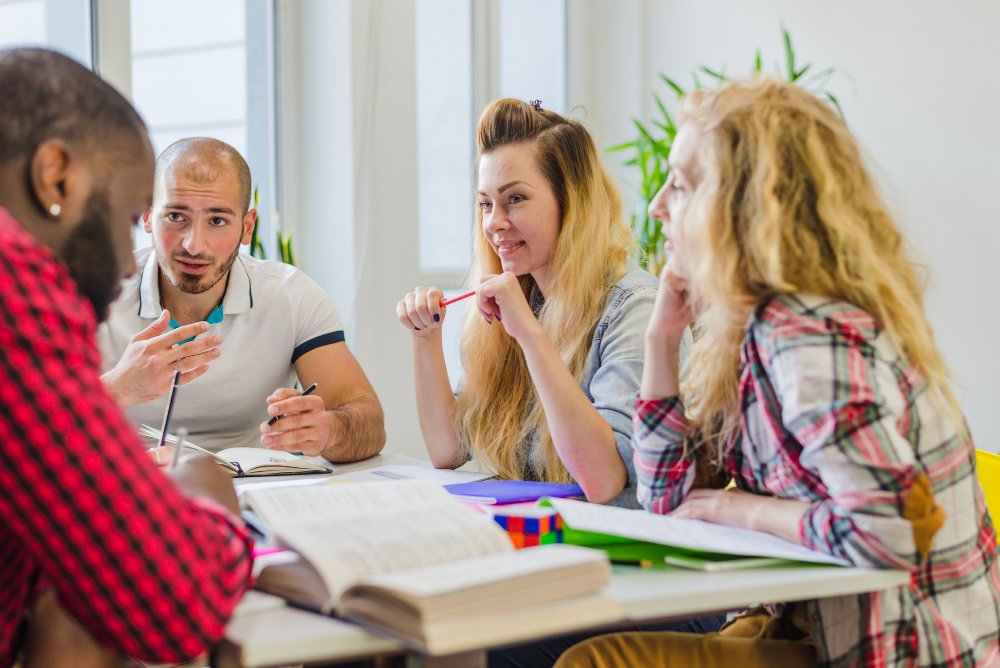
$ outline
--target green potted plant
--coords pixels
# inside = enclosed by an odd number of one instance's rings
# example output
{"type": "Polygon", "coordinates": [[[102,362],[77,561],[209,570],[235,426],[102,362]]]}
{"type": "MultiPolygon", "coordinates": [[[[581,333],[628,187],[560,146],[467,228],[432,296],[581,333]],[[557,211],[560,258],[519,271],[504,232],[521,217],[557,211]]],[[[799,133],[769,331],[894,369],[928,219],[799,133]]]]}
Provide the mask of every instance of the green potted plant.
{"type": "MultiPolygon", "coordinates": [[[[261,218],[259,204],[259,190],[254,187],[253,196],[253,208],[257,210],[257,219],[252,234],[249,250],[251,256],[261,259],[266,259],[266,250],[260,238],[259,232],[261,225],[261,218]]],[[[285,232],[279,228],[275,231],[279,257],[280,261],[295,267],[296,263],[292,247],[292,236],[290,232],[285,232]]]]}
{"type": "MultiPolygon", "coordinates": [[[[678,128],[661,96],[654,90],[653,97],[659,116],[646,123],[634,118],[632,120],[638,134],[635,138],[607,149],[612,152],[630,151],[633,156],[623,163],[639,170],[639,188],[644,210],[631,216],[633,233],[638,245],[638,258],[640,265],[657,274],[667,259],[664,254],[665,237],[661,222],[648,217],[648,204],[670,176],[667,162],[678,128]]],[[[815,71],[811,63],[799,65],[788,30],[782,27],[785,64],[775,67],[779,75],[824,97],[842,114],[839,100],[825,87],[836,70],[831,67],[815,71]]],[[[706,77],[715,86],[728,80],[723,69],[714,69],[701,65],[692,74],[693,89],[703,87],[701,78],[706,77]]],[[[660,72],[659,78],[675,96],[675,103],[687,92],[675,81],[660,72]]],[[[760,76],[763,72],[761,53],[758,48],[750,76],[760,76]]]]}

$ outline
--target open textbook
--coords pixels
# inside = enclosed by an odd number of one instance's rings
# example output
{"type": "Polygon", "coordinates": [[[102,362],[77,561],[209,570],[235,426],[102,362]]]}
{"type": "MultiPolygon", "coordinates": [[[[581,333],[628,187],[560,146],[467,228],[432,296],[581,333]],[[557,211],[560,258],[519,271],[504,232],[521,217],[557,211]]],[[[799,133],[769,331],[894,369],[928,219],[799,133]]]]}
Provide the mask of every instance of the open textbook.
{"type": "Polygon", "coordinates": [[[623,616],[616,602],[599,594],[611,577],[607,557],[601,552],[575,546],[557,545],[515,551],[505,532],[486,517],[464,506],[431,480],[408,480],[393,482],[247,490],[240,498],[280,541],[301,556],[300,562],[265,568],[256,586],[327,613],[334,612],[396,635],[412,645],[433,654],[447,654],[621,620],[623,616]]]}
{"type": "MultiPolygon", "coordinates": [[[[268,449],[263,447],[236,447],[224,449],[218,452],[212,452],[189,441],[185,441],[184,448],[212,456],[235,477],[314,474],[331,473],[330,469],[293,453],[268,449]]],[[[143,424],[139,430],[140,435],[158,440],[161,434],[160,430],[143,424]]],[[[177,436],[168,433],[164,442],[174,445],[177,443],[177,436]]]]}

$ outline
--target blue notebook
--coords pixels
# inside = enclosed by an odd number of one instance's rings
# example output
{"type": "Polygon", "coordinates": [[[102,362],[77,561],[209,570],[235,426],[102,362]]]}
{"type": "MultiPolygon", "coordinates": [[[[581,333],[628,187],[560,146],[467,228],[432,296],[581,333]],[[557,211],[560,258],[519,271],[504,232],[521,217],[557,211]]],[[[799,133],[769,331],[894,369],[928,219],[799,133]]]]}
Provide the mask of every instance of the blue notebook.
{"type": "Polygon", "coordinates": [[[488,480],[482,481],[444,485],[445,490],[462,499],[488,504],[499,504],[534,501],[544,497],[584,497],[583,489],[578,484],[568,484],[510,480],[488,480]]]}

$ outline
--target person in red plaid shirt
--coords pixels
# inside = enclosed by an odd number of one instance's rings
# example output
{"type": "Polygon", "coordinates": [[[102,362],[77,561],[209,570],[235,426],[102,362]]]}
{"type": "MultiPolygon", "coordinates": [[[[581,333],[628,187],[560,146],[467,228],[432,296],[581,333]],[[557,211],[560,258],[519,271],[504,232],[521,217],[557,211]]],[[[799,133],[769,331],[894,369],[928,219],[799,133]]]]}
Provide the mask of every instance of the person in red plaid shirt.
{"type": "Polygon", "coordinates": [[[860,595],[767,606],[735,619],[717,635],[618,634],[580,644],[562,656],[559,667],[627,665],[692,666],[1000,666],[1000,575],[996,533],[976,478],[973,441],[951,389],[924,310],[921,282],[901,236],[861,161],[859,146],[831,106],[791,84],[765,79],[689,95],[682,104],[683,123],[671,151],[669,180],[650,205],[650,214],[666,224],[673,247],[649,327],[643,380],[634,413],[635,464],[640,502],[650,511],[765,531],[863,567],[907,569],[912,575],[908,586],[860,595]],[[679,382],[678,342],[685,327],[694,322],[697,333],[684,383],[679,382]]]}
{"type": "Polygon", "coordinates": [[[209,458],[189,458],[167,477],[150,461],[137,435],[102,384],[94,331],[115,297],[122,278],[136,270],[132,258],[132,227],[150,203],[153,181],[153,153],[141,119],[123,97],[84,67],[54,52],[37,49],[0,50],[0,300],[0,559],[0,667],[11,666],[25,647],[24,663],[38,666],[110,664],[126,655],[147,660],[176,662],[202,655],[222,634],[227,619],[249,584],[252,563],[249,534],[238,516],[231,481],[209,458]]]}

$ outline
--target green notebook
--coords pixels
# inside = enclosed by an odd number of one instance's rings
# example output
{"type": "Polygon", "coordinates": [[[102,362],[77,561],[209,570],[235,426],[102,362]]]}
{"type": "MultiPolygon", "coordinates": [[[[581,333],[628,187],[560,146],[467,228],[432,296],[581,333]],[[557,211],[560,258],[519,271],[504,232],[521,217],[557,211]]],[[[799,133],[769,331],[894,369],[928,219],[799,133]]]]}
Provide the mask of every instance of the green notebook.
{"type": "MultiPolygon", "coordinates": [[[[798,568],[819,566],[823,564],[789,560],[777,557],[750,556],[711,552],[649,542],[613,535],[576,529],[563,522],[563,543],[584,546],[605,551],[612,562],[651,562],[653,568],[663,569],[676,568],[713,572],[768,567],[798,568]]],[[[547,499],[541,499],[539,505],[554,507],[547,499]]]]}

